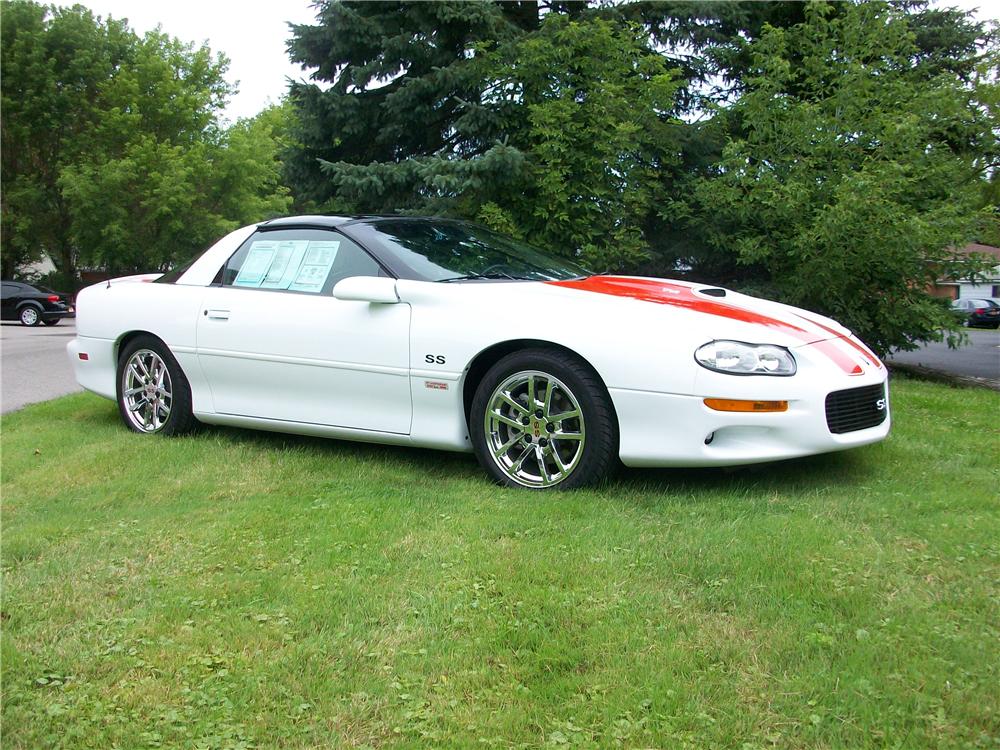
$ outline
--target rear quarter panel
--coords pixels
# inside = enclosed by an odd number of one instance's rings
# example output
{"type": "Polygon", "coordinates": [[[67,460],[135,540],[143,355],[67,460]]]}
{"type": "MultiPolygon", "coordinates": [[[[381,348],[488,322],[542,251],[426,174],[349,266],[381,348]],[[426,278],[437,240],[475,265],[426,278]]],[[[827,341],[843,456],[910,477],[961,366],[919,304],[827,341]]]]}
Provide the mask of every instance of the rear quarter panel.
{"type": "Polygon", "coordinates": [[[162,340],[170,348],[191,385],[195,411],[211,410],[211,400],[195,354],[196,323],[205,289],[197,286],[149,283],[136,281],[93,285],[82,290],[77,296],[77,356],[73,362],[79,382],[86,388],[109,398],[115,398],[115,380],[119,347],[125,337],[132,332],[146,332],[162,340]],[[88,360],[79,360],[79,352],[87,352],[88,360]]]}

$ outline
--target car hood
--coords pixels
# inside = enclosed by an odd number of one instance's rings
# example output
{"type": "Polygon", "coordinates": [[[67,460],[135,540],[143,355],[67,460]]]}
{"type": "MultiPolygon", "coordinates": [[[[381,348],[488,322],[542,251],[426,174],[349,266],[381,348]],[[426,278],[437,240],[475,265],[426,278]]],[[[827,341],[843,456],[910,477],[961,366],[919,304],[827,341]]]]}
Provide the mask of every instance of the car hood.
{"type": "MultiPolygon", "coordinates": [[[[709,317],[729,325],[718,326],[720,333],[730,329],[736,337],[747,330],[746,325],[766,328],[770,334],[769,341],[793,348],[838,339],[869,363],[878,364],[878,358],[852,335],[850,331],[832,319],[792,306],[761,299],[714,287],[656,278],[617,276],[593,276],[581,279],[547,282],[547,285],[577,292],[610,296],[645,304],[670,307],[709,317]]],[[[860,368],[845,358],[836,356],[848,372],[860,372],[860,368]]],[[[825,347],[832,356],[838,352],[831,347],[825,347]]]]}
{"type": "Polygon", "coordinates": [[[655,278],[616,276],[594,276],[586,278],[563,281],[545,282],[552,286],[678,308],[711,317],[765,327],[780,335],[802,345],[834,337],[850,335],[850,331],[830,319],[790,306],[744,295],[720,288],[655,278]]]}

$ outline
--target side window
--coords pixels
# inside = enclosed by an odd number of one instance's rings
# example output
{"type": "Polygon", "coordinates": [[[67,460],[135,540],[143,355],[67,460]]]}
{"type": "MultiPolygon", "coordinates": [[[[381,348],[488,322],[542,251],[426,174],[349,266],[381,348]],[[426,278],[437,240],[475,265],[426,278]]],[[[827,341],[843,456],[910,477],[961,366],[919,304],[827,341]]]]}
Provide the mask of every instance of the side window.
{"type": "Polygon", "coordinates": [[[231,257],[217,277],[217,282],[225,286],[321,295],[329,295],[337,282],[351,276],[375,276],[384,275],[378,263],[353,241],[336,232],[318,229],[289,229],[285,230],[260,231],[251,236],[231,257]]]}

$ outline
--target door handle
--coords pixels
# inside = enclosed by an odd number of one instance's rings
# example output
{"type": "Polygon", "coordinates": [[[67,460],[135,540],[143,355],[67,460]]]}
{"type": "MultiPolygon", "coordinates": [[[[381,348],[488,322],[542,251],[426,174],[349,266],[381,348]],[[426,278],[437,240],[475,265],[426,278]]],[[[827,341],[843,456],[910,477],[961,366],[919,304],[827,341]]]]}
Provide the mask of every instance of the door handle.
{"type": "Polygon", "coordinates": [[[205,309],[204,315],[213,320],[228,320],[230,312],[229,310],[217,309],[205,309]]]}

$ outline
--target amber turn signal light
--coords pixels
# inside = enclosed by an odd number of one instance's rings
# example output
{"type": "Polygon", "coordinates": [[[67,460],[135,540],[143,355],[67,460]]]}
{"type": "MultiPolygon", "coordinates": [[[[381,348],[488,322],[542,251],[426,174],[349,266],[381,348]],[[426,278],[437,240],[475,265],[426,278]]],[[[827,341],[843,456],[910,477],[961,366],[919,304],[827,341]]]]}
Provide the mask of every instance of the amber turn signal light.
{"type": "Polygon", "coordinates": [[[785,412],[788,408],[788,401],[762,401],[706,398],[704,404],[713,410],[731,412],[785,412]]]}

